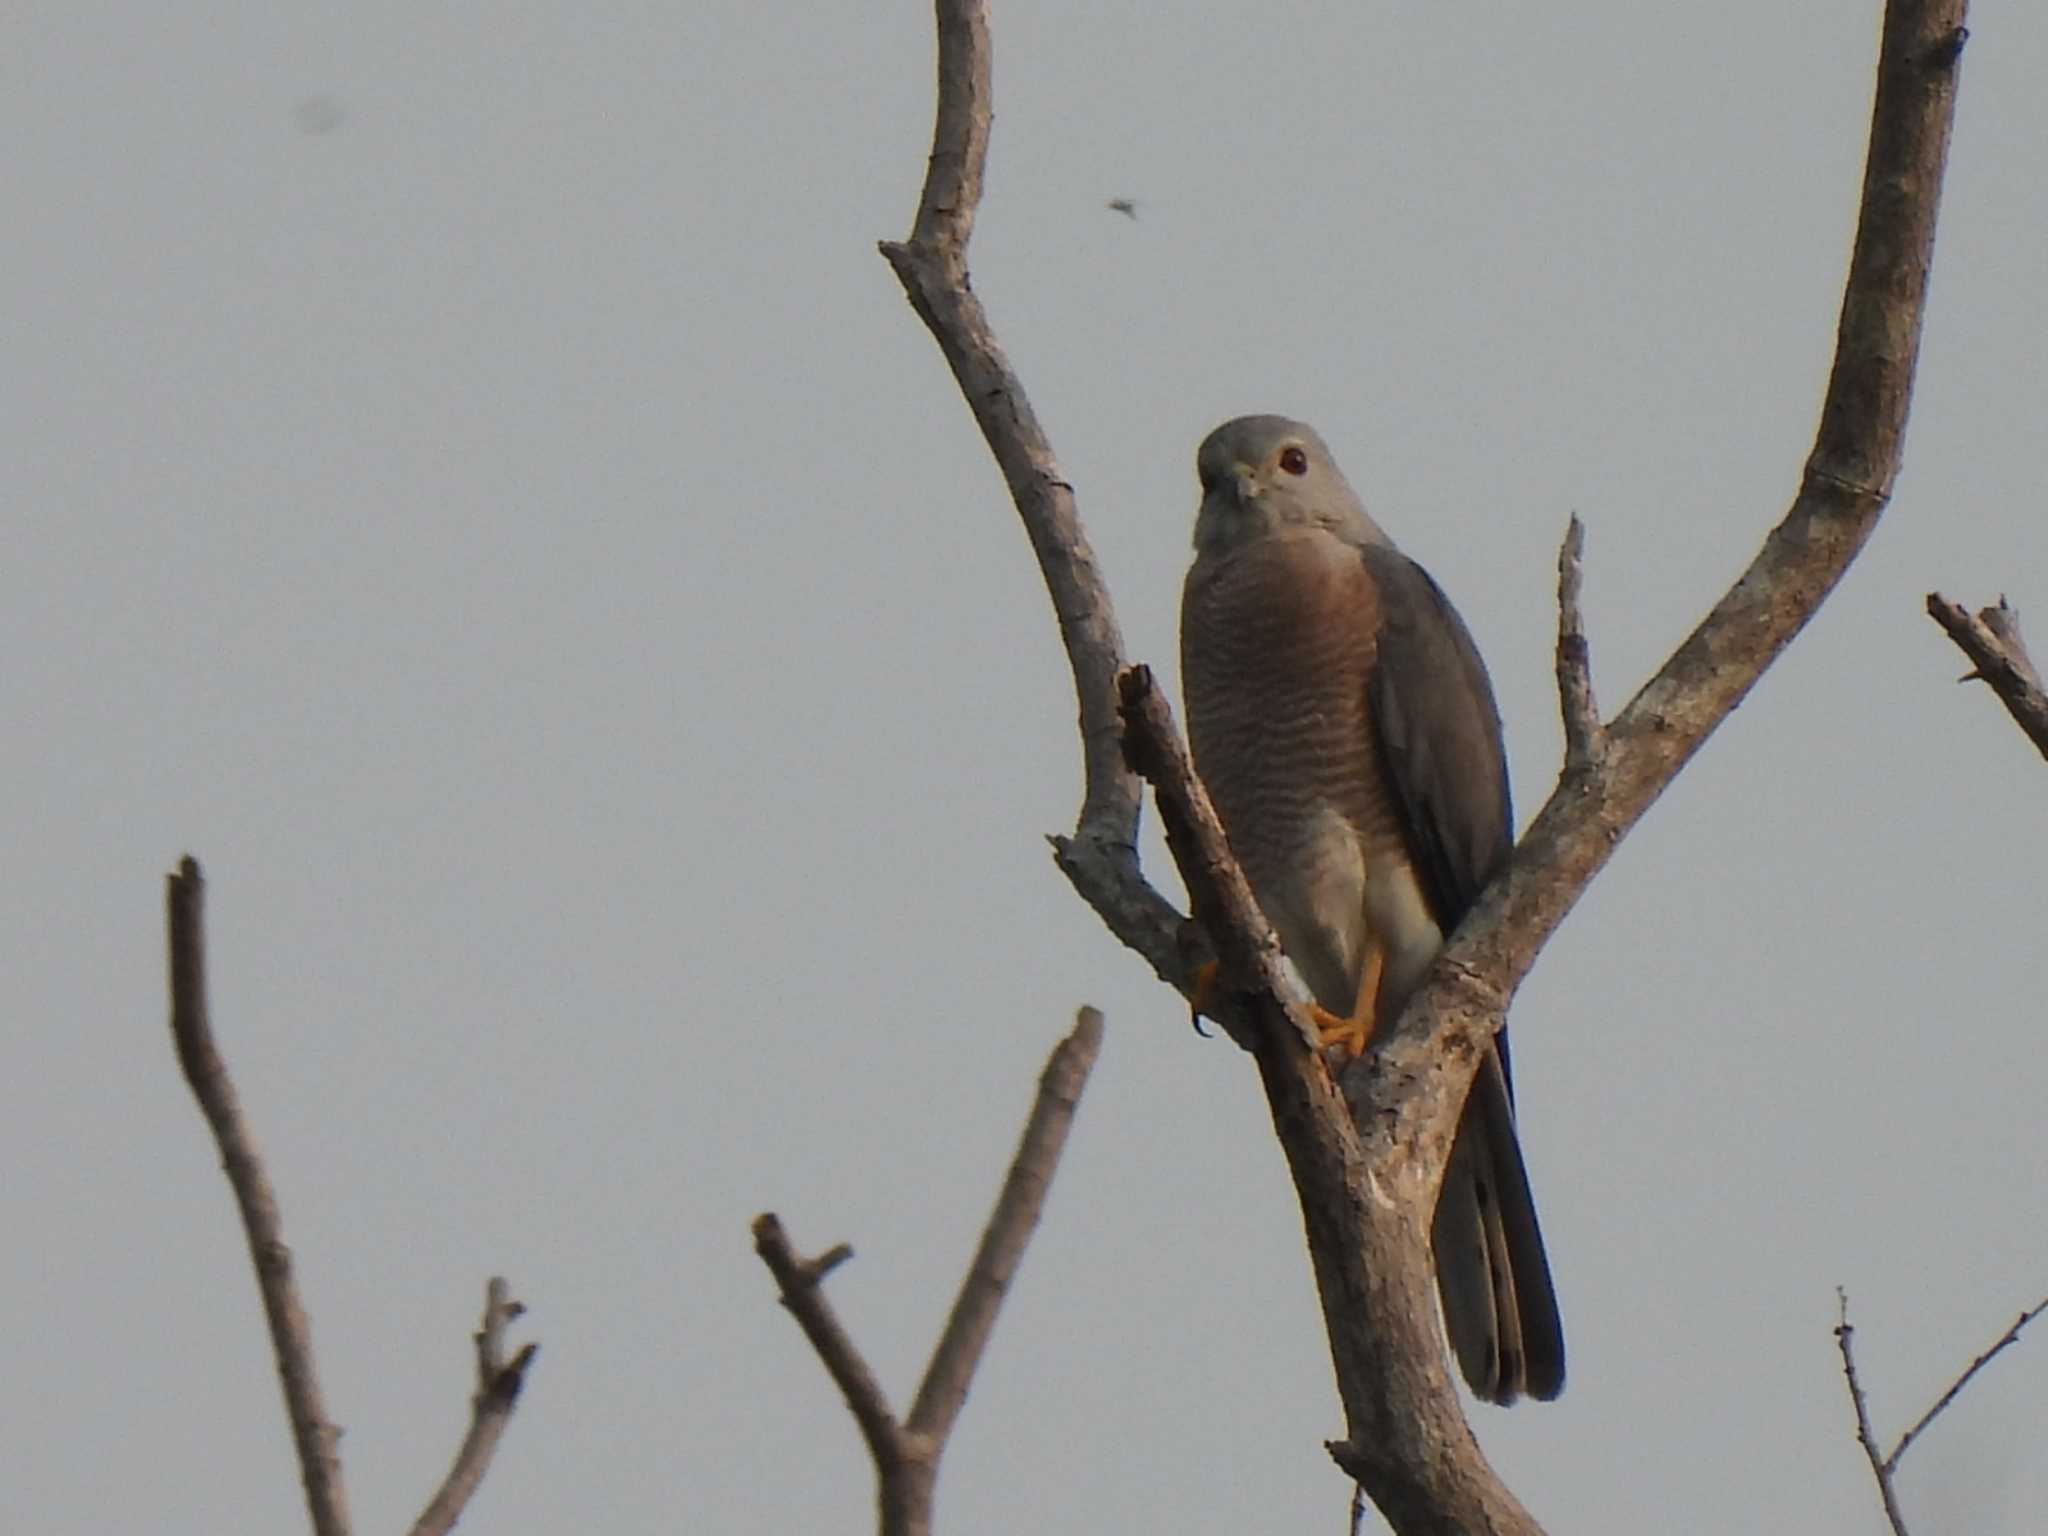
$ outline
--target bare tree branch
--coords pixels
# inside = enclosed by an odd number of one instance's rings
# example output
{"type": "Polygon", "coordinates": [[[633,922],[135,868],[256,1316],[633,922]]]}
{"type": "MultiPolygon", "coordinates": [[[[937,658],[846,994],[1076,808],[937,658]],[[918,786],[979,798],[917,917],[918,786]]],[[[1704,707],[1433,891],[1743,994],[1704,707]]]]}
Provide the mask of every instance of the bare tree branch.
{"type": "Polygon", "coordinates": [[[1041,1077],[1038,1097],[999,1197],[906,1421],[910,1430],[942,1447],[951,1432],[1007,1291],[1038,1221],[1084,1086],[1101,1046],[1102,1015],[1089,1007],[1080,1011],[1074,1033],[1055,1050],[1041,1077]]]}
{"type": "Polygon", "coordinates": [[[1972,662],[1973,670],[1961,680],[1981,680],[1991,687],[2016,722],[2044,757],[2048,757],[2048,691],[2031,661],[2019,631],[2018,616],[2002,596],[1997,606],[1983,608],[1974,615],[1935,592],[1927,597],[1927,611],[1972,662]]]}
{"type": "MultiPolygon", "coordinates": [[[[1966,0],[1890,0],[1885,15],[1861,204],[1830,378],[1815,444],[1794,502],[1742,576],[1605,731],[1604,749],[1582,769],[1568,762],[1554,792],[1521,838],[1508,870],[1494,881],[1450,941],[1390,1032],[1344,1074],[1344,1087],[1366,1136],[1375,1173],[1422,1135],[1447,1136],[1463,1103],[1471,1068],[1450,1075],[1439,1070],[1446,1059],[1470,1060],[1477,1043],[1502,1025],[1510,999],[1548,939],[1620,841],[1824,602],[1873,530],[1896,480],[1917,358],[1940,190],[1953,118],[1966,0]]],[[[1354,1420],[1347,1447],[1368,1456],[1383,1442],[1357,1427],[1366,1404],[1345,1393],[1354,1420]]]]}
{"type": "Polygon", "coordinates": [[[1835,1331],[1856,1418],[1858,1441],[1871,1467],[1888,1520],[1896,1536],[1909,1536],[1897,1499],[1895,1477],[1902,1458],[1923,1432],[1946,1410],[1990,1361],[2017,1341],[2022,1331],[2048,1308],[2048,1298],[2023,1311],[1999,1338],[1972,1360],[1942,1394],[1900,1438],[1888,1454],[1880,1450],[1869,1417],[1865,1395],[1853,1355],[1852,1342],[1853,1329],[1848,1320],[1846,1292],[1838,1287],[1838,1323],[1835,1331]]]}
{"type": "Polygon", "coordinates": [[[1848,1319],[1846,1291],[1838,1287],[1838,1322],[1835,1331],[1857,1423],[1857,1437],[1872,1470],[1888,1522],[1895,1536],[1910,1536],[1897,1501],[1891,1466],[1879,1449],[1869,1417],[1866,1398],[1855,1364],[1852,1341],[1854,1330],[1848,1319]]]}
{"type": "Polygon", "coordinates": [[[1175,847],[1207,944],[1142,877],[1133,848],[1137,786],[1113,752],[1121,645],[1108,597],[1048,444],[967,283],[966,251],[990,128],[989,45],[985,8],[978,0],[938,0],[939,100],[930,172],[911,242],[882,248],[947,359],[1009,485],[1058,612],[1079,698],[1087,787],[1075,837],[1054,841],[1058,864],[1115,934],[1188,996],[1200,961],[1213,945],[1242,1017],[1224,1020],[1254,1051],[1301,1200],[1348,1425],[1333,1453],[1400,1531],[1536,1530],[1484,1463],[1448,1380],[1429,1287],[1428,1219],[1452,1134],[1482,1048],[1542,946],[1629,829],[1816,611],[1867,539],[1891,494],[1908,410],[1962,42],[1965,0],[1890,0],[1885,19],[1861,208],[1821,427],[1794,502],[1743,576],[1600,737],[1587,674],[1578,664],[1577,557],[1569,537],[1560,568],[1560,689],[1571,752],[1555,792],[1397,1022],[1343,1077],[1349,1117],[1319,1058],[1303,1048],[1268,977],[1270,937],[1228,897],[1242,876],[1206,848],[1214,822],[1154,730],[1145,743],[1168,825],[1203,830],[1175,847]]]}
{"type": "Polygon", "coordinates": [[[346,1536],[350,1528],[338,1451],[339,1429],[328,1419],[317,1377],[308,1318],[300,1300],[275,1194],[211,1029],[207,997],[203,912],[204,881],[197,861],[188,855],[167,881],[167,916],[172,1030],[180,1064],[218,1144],[224,1168],[242,1216],[273,1345],[315,1536],[346,1536]]]}
{"type": "Polygon", "coordinates": [[[1181,937],[1183,922],[1172,906],[1143,880],[1136,858],[1139,782],[1122,761],[1114,681],[1125,662],[1122,638],[1105,583],[1076,511],[1073,492],[967,278],[966,250],[981,192],[991,118],[990,45],[985,0],[939,0],[937,108],[933,148],[911,239],[880,244],[916,312],[933,333],[1005,479],[1046,581],[1074,675],[1085,776],[1084,800],[1072,837],[1053,839],[1056,861],[1122,941],[1145,957],[1163,979],[1187,992],[1193,968],[1181,937]]]}
{"type": "Polygon", "coordinates": [[[774,1213],[761,1214],[752,1225],[757,1251],[777,1281],[783,1304],[791,1311],[845,1398],[867,1442],[877,1472],[879,1530],[886,1536],[930,1536],[934,1488],[939,1462],[1026,1246],[1034,1231],[1102,1037],[1102,1015],[1094,1008],[1082,1008],[1073,1031],[1055,1048],[1040,1078],[1038,1095],[991,1215],[906,1421],[897,1421],[885,1393],[821,1290],[823,1276],[852,1254],[844,1243],[811,1261],[798,1257],[774,1213]]]}
{"type": "MultiPolygon", "coordinates": [[[[1794,503],[1742,576],[1609,726],[1599,763],[1587,773],[1567,771],[1518,844],[1513,862],[1469,915],[1379,1051],[1360,1067],[1405,1076],[1424,1057],[1495,1028],[1538,952],[1622,838],[1818,609],[1875,528],[1897,474],[1920,335],[1940,187],[1954,105],[1965,0],[1891,0],[1886,11],[1862,202],[1830,380],[1816,441],[1794,503]]],[[[1380,1108],[1398,1107],[1377,1091],[1368,1100],[1380,1108]]],[[[1456,1114],[1456,1104],[1430,1113],[1456,1114]]]]}
{"type": "Polygon", "coordinates": [[[1558,562],[1559,623],[1555,667],[1566,747],[1565,772],[1590,772],[1605,751],[1605,732],[1600,720],[1590,672],[1590,648],[1580,607],[1584,526],[1576,514],[1571,515],[1558,562]]]}
{"type": "Polygon", "coordinates": [[[1977,1374],[1995,1357],[2014,1343],[2029,1323],[2048,1309],[2048,1297],[2021,1313],[2012,1325],[1992,1344],[1975,1358],[1927,1411],[1902,1436],[1891,1452],[1884,1458],[1883,1469],[1888,1474],[1894,1471],[1906,1451],[1929,1426],[1956,1398],[1977,1374]]]}
{"type": "MultiPolygon", "coordinates": [[[[350,1526],[337,1447],[341,1430],[328,1420],[317,1377],[308,1318],[298,1294],[291,1252],[284,1242],[277,1200],[211,1029],[207,995],[203,913],[204,881],[198,863],[188,854],[167,881],[166,900],[172,1031],[180,1064],[219,1146],[224,1168],[241,1212],[273,1344],[315,1536],[347,1536],[350,1526]]],[[[447,1478],[413,1528],[413,1536],[441,1536],[453,1527],[490,1464],[538,1346],[526,1344],[508,1364],[504,1357],[504,1329],[524,1311],[501,1278],[489,1281],[481,1331],[475,1336],[479,1386],[472,1403],[472,1424],[447,1478]]]]}
{"type": "Polygon", "coordinates": [[[495,1276],[487,1284],[485,1309],[475,1341],[478,1385],[472,1400],[471,1423],[447,1476],[412,1528],[412,1536],[443,1536],[453,1528],[485,1475],[518,1401],[526,1371],[538,1352],[538,1343],[526,1343],[508,1363],[505,1357],[505,1331],[525,1311],[524,1305],[512,1298],[507,1281],[495,1276]]]}
{"type": "Polygon", "coordinates": [[[899,1429],[885,1392],[823,1293],[820,1283],[824,1275],[853,1254],[849,1245],[841,1244],[819,1260],[804,1260],[791,1245],[777,1215],[766,1212],[756,1218],[752,1228],[756,1250],[777,1281],[782,1303],[791,1312],[848,1404],[879,1469],[897,1457],[899,1429]]]}

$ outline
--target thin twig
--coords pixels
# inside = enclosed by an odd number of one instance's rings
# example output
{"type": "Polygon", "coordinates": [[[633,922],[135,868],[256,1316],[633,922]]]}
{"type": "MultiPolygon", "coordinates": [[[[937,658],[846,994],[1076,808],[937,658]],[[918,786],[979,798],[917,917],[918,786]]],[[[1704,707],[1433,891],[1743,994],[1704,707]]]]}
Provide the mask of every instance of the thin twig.
{"type": "Polygon", "coordinates": [[[1590,649],[1580,606],[1584,526],[1575,512],[1570,518],[1558,561],[1558,595],[1559,621],[1555,668],[1566,747],[1565,762],[1567,774],[1594,766],[1604,749],[1605,741],[1590,673],[1590,649]]]}
{"type": "Polygon", "coordinates": [[[1902,1436],[1883,1464],[1886,1474],[1893,1472],[1905,1452],[1928,1426],[1948,1407],[1976,1375],[1996,1356],[2015,1342],[2026,1326],[2048,1308],[2048,1297],[2022,1313],[2001,1337],[1975,1358],[1932,1406],[1902,1436]]]}
{"type": "Polygon", "coordinates": [[[1026,1246],[1036,1226],[1082,1092],[1101,1045],[1103,1021],[1098,1009],[1083,1007],[1072,1032],[1054,1049],[1041,1076],[1038,1094],[977,1251],[936,1347],[907,1421],[898,1423],[882,1388],[822,1292],[822,1277],[852,1254],[844,1243],[811,1260],[798,1257],[775,1214],[762,1214],[752,1224],[756,1248],[778,1283],[783,1304],[791,1311],[845,1398],[867,1442],[877,1472],[879,1525],[882,1536],[929,1536],[937,1467],[1026,1246]]]}
{"type": "MultiPolygon", "coordinates": [[[[819,1284],[823,1272],[835,1266],[800,1257],[790,1243],[777,1215],[771,1212],[757,1216],[752,1227],[756,1250],[777,1281],[782,1303],[792,1314],[846,1400],[867,1442],[872,1459],[880,1466],[900,1455],[899,1427],[879,1381],[840,1321],[819,1284]]],[[[851,1256],[851,1249],[843,1244],[832,1251],[843,1259],[851,1256]]]]}
{"type": "Polygon", "coordinates": [[[2017,614],[2002,597],[1996,606],[1983,608],[1974,615],[1936,592],[1926,599],[1927,611],[1971,661],[1973,668],[1961,681],[1982,680],[1994,691],[2018,725],[2044,756],[2048,759],[2048,692],[2029,656],[2019,630],[2017,614]]]}
{"type": "Polygon", "coordinates": [[[1080,1009],[1074,1031],[1055,1049],[1042,1074],[1038,1096],[994,1208],[908,1416],[907,1427],[942,1449],[953,1427],[1023,1253],[1039,1221],[1046,1195],[1066,1142],[1081,1093],[1100,1050],[1104,1016],[1091,1006],[1080,1009]]]}
{"type": "Polygon", "coordinates": [[[526,1343],[508,1363],[505,1357],[505,1331],[525,1311],[524,1305],[512,1298],[508,1284],[501,1276],[488,1281],[481,1326],[474,1337],[477,1366],[477,1391],[473,1394],[471,1424],[446,1478],[412,1528],[412,1536],[443,1536],[454,1527],[486,1473],[520,1396],[526,1371],[538,1352],[538,1343],[526,1343]]]}
{"type": "Polygon", "coordinates": [[[1855,1364],[1852,1343],[1854,1330],[1848,1319],[1846,1291],[1838,1287],[1838,1323],[1835,1331],[1857,1423],[1857,1437],[1875,1477],[1888,1522],[1896,1536],[1910,1536],[1898,1504],[1890,1465],[1880,1451],[1870,1421],[1865,1394],[1855,1364]]]}
{"type": "Polygon", "coordinates": [[[1988,1363],[2017,1341],[2022,1331],[2048,1308],[2048,1298],[2023,1311],[1998,1339],[1976,1357],[1903,1435],[1888,1454],[1881,1452],[1869,1417],[1865,1395],[1854,1360],[1851,1341],[1854,1330],[1849,1323],[1846,1292],[1837,1287],[1839,1321],[1835,1331],[1843,1361],[1845,1376],[1857,1420],[1857,1439],[1871,1467],[1888,1520],[1897,1536],[1907,1536],[1906,1526],[1896,1498],[1895,1478],[1902,1457],[1928,1427],[1948,1408],[1988,1363]]]}
{"type": "Polygon", "coordinates": [[[276,1197],[211,1029],[208,1006],[203,914],[204,881],[197,861],[188,855],[167,881],[167,917],[172,1031],[181,1067],[218,1144],[224,1169],[242,1216],[271,1337],[315,1536],[348,1536],[349,1522],[338,1449],[340,1430],[328,1419],[317,1377],[309,1321],[298,1294],[291,1252],[285,1243],[276,1197]]]}

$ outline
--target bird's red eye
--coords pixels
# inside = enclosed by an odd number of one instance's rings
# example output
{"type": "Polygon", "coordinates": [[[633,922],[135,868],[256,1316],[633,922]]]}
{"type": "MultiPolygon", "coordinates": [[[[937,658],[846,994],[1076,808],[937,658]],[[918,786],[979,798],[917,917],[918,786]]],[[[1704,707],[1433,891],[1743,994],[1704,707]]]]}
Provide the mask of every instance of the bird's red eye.
{"type": "Polygon", "coordinates": [[[1289,446],[1283,450],[1278,461],[1281,468],[1287,473],[1293,476],[1300,476],[1306,473],[1308,466],[1308,461],[1304,450],[1299,446],[1289,446]]]}

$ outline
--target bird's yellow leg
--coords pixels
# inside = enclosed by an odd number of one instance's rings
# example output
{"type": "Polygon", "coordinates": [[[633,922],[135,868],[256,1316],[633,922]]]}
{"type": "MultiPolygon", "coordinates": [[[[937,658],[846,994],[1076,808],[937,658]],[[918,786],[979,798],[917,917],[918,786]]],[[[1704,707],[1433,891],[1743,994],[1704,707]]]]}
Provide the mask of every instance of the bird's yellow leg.
{"type": "Polygon", "coordinates": [[[1196,969],[1189,999],[1191,1012],[1194,1019],[1199,1020],[1214,996],[1217,980],[1220,973],[1220,962],[1213,960],[1200,964],[1196,969]]]}
{"type": "Polygon", "coordinates": [[[1343,1045],[1350,1057],[1362,1056],[1375,1027],[1377,998],[1384,970],[1384,953],[1378,944],[1370,944],[1352,1011],[1348,1017],[1341,1017],[1313,1003],[1310,1009],[1320,1045],[1327,1047],[1343,1045]]]}

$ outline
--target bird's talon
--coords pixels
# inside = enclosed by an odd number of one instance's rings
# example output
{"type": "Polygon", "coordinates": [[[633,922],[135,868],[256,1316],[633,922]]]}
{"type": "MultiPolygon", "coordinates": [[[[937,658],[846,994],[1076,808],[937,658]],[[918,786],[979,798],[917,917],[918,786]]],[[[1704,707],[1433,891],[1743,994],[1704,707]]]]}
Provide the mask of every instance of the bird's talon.
{"type": "Polygon", "coordinates": [[[1332,1013],[1312,1002],[1308,1008],[1319,1046],[1326,1048],[1342,1046],[1348,1059],[1363,1055],[1373,1031],[1373,1022],[1370,1017],[1346,1018],[1332,1013]]]}

